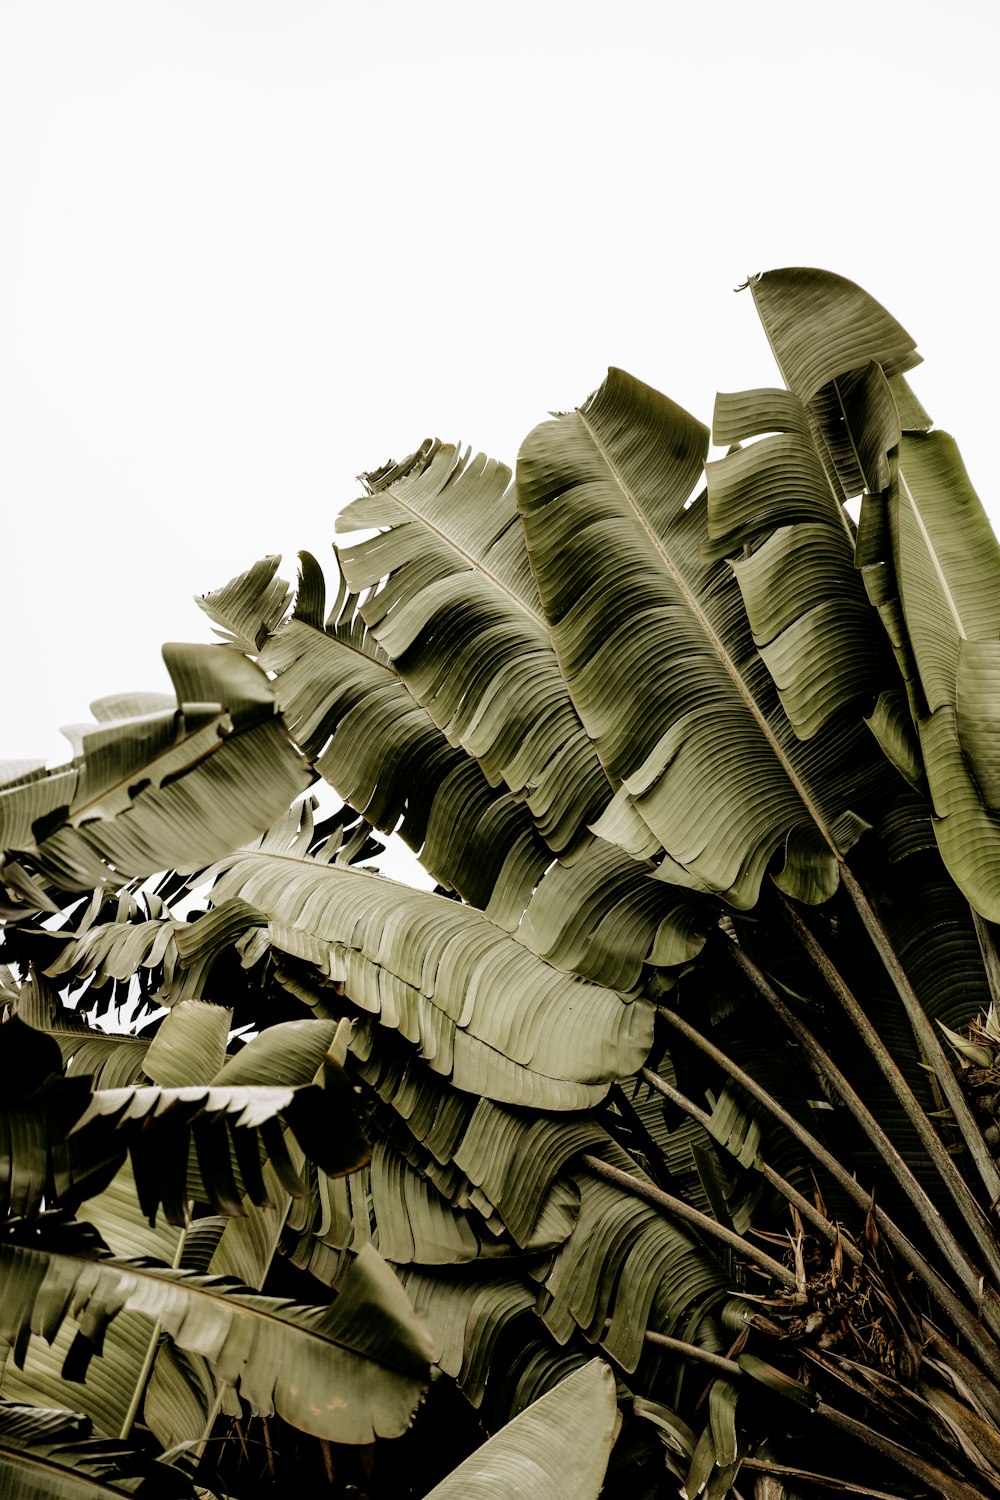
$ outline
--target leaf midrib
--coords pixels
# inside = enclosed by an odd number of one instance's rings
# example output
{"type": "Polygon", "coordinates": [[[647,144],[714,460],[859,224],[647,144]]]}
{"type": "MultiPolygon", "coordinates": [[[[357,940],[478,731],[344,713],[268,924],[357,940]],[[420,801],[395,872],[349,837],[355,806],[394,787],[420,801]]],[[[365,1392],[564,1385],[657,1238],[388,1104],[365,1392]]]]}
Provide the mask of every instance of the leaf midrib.
{"type": "MultiPolygon", "coordinates": [[[[479,573],[486,578],[537,626],[546,638],[550,640],[550,629],[545,617],[534,610],[499,578],[483,561],[475,557],[465,549],[452,537],[431,522],[427,517],[410,505],[390,487],[376,493],[388,496],[403,510],[421,524],[466,562],[470,570],[479,573]]],[[[451,483],[455,475],[450,475],[446,483],[451,483]]],[[[505,494],[510,492],[509,483],[505,494]]]]}
{"type": "MultiPolygon", "coordinates": [[[[149,773],[158,763],[204,733],[208,725],[202,724],[197,728],[173,741],[151,760],[144,762],[129,774],[108,785],[99,793],[74,809],[71,815],[70,826],[79,829],[80,822],[86,820],[87,813],[132,784],[148,781],[151,785],[143,790],[162,790],[164,782],[155,782],[149,773]]],[[[221,705],[215,720],[216,741],[187,764],[168,774],[167,786],[189,774],[200,764],[218,752],[226,742],[226,738],[233,738],[236,732],[226,737],[219,730],[219,720],[227,716],[229,712],[221,705]]],[[[82,775],[86,765],[81,765],[79,769],[82,775]]]]}
{"type": "MultiPolygon", "coordinates": [[[[29,1245],[17,1245],[12,1247],[35,1258],[42,1257],[48,1262],[57,1261],[109,1270],[123,1276],[133,1276],[157,1286],[172,1286],[186,1294],[206,1301],[211,1305],[229,1307],[233,1317],[250,1316],[288,1331],[293,1336],[316,1341],[321,1347],[337,1349],[376,1364],[394,1374],[413,1379],[412,1372],[360,1350],[345,1342],[318,1332],[311,1326],[304,1327],[295,1322],[281,1318],[275,1312],[232,1299],[239,1297],[263,1297],[267,1295],[250,1288],[231,1288],[228,1294],[190,1283],[186,1280],[175,1280],[153,1268],[143,1267],[114,1257],[108,1258],[89,1257],[62,1250],[50,1250],[29,1245]]],[[[147,1318],[150,1314],[131,1307],[127,1301],[119,1311],[134,1311],[147,1318]]],[[[292,1301],[291,1306],[297,1308],[306,1305],[292,1301]]]]}
{"type": "MultiPolygon", "coordinates": [[[[334,642],[339,646],[354,653],[366,663],[376,667],[401,686],[406,693],[409,701],[412,706],[421,710],[436,733],[440,735],[451,749],[461,751],[471,763],[475,764],[484,776],[482,762],[461,744],[454,744],[432,717],[428,709],[409,691],[405,679],[392,661],[384,662],[373,656],[351,642],[326,630],[313,626],[302,620],[295,620],[293,616],[287,623],[292,623],[300,625],[307,630],[312,631],[324,641],[329,642],[334,642]]],[[[545,633],[545,638],[552,650],[558,665],[558,658],[555,653],[550,631],[546,621],[540,621],[545,633]]],[[[276,684],[280,685],[281,677],[288,667],[281,670],[273,669],[276,684]]],[[[613,794],[614,788],[598,756],[597,762],[604,773],[613,794]]],[[[270,639],[278,639],[280,631],[276,631],[270,639]]],[[[586,734],[581,725],[581,730],[588,742],[593,743],[586,734]]],[[[528,614],[534,619],[534,613],[524,606],[528,614]]],[[[559,673],[560,681],[564,682],[561,671],[559,673]]],[[[533,816],[532,824],[537,827],[533,816]]],[[[508,795],[514,795],[510,791],[508,786],[508,795]]],[[[488,572],[486,576],[493,577],[488,572]]],[[[651,865],[651,860],[645,862],[651,865]]],[[[301,656],[295,660],[301,660],[301,656]]],[[[511,595],[516,600],[516,596],[511,595]]]]}
{"type": "Polygon", "coordinates": [[[789,760],[757,703],[697,600],[640,507],[636,498],[582,409],[578,409],[577,415],[612,477],[666,569],[680,591],[688,608],[702,630],[713,651],[729,675],[741,699],[750,712],[776,759],[791,783],[809,815],[838,861],[842,864],[842,856],[819,809],[789,760]]]}
{"type": "Polygon", "coordinates": [[[906,479],[901,464],[897,472],[900,488],[908,503],[918,527],[928,555],[961,640],[968,638],[953,594],[920,510],[906,479]]]}
{"type": "MultiPolygon", "coordinates": [[[[311,632],[321,641],[334,643],[338,646],[355,654],[365,662],[379,669],[402,684],[403,680],[392,662],[383,661],[342,636],[298,618],[292,616],[270,635],[261,654],[271,640],[280,640],[284,629],[288,626],[294,625],[311,632]]],[[[280,678],[289,668],[267,668],[274,673],[274,680],[280,683],[280,678]]],[[[296,663],[301,659],[301,655],[296,658],[296,663]]]]}

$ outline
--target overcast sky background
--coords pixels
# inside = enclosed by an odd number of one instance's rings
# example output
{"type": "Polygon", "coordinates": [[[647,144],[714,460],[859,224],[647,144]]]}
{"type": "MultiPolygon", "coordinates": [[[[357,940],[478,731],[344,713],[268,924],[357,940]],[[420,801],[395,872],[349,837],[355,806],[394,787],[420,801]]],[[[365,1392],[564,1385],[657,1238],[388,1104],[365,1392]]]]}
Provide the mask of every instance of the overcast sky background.
{"type": "Polygon", "coordinates": [[[773,383],[777,376],[749,296],[731,294],[748,273],[783,265],[819,265],[858,280],[916,336],[926,361],[912,381],[939,426],[955,432],[985,504],[1000,518],[995,441],[997,64],[1000,12],[987,0],[841,0],[836,4],[648,0],[509,0],[495,6],[437,0],[0,0],[0,484],[4,661],[0,756],[67,757],[57,725],[85,720],[92,697],[134,687],[166,688],[161,641],[210,638],[208,621],[191,601],[268,552],[284,552],[287,577],[302,546],[327,559],[336,510],[358,493],[353,476],[436,435],[470,443],[513,463],[522,436],[549,411],[578,405],[613,363],[658,386],[708,422],[716,390],[773,383]]]}

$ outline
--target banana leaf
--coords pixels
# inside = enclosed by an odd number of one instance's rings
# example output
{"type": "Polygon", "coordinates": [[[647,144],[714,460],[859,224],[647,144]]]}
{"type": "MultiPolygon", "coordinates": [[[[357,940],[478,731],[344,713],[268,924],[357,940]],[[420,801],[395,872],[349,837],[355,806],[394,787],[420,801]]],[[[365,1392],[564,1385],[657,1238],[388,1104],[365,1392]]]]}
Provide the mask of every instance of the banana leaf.
{"type": "Polygon", "coordinates": [[[948,869],[978,912],[991,921],[1000,918],[1000,842],[992,726],[998,717],[995,598],[1000,574],[1000,549],[950,436],[928,430],[927,413],[915,412],[902,376],[918,361],[913,341],[878,303],[851,283],[825,273],[788,269],[765,274],[751,281],[754,299],[778,363],[791,390],[811,408],[816,428],[834,459],[846,436],[854,455],[868,455],[857,476],[840,471],[845,490],[867,489],[858,556],[904,672],[934,811],[933,828],[948,869]]]}
{"type": "Polygon", "coordinates": [[[853,724],[841,722],[801,746],[779,704],[746,627],[739,590],[728,566],[706,566],[698,557],[704,502],[687,505],[707,448],[707,433],[700,423],[658,393],[614,369],[603,386],[580,410],[542,425],[524,442],[518,462],[518,497],[530,556],[566,683],[616,789],[615,799],[595,830],[634,856],[660,856],[663,879],[717,894],[738,907],[752,906],[771,859],[784,848],[787,857],[778,881],[789,893],[814,902],[832,893],[844,854],[864,827],[863,808],[879,772],[853,724]]]}
{"type": "Polygon", "coordinates": [[[214,868],[213,903],[239,900],[256,909],[272,944],[311,957],[358,1007],[420,1045],[433,1070],[454,1079],[456,1087],[504,1102],[544,1104],[547,1108],[577,1108],[604,1095],[610,1082],[635,1070],[649,1050],[653,1012],[643,1000],[625,1001],[606,987],[571,976],[542,960],[479,912],[432,893],[410,890],[376,875],[296,855],[273,853],[262,848],[221,863],[214,868]]]}
{"type": "Polygon", "coordinates": [[[38,773],[0,790],[0,846],[28,857],[39,874],[63,890],[88,890],[117,878],[149,875],[168,868],[194,870],[258,834],[308,783],[302,765],[277,714],[273,691],[264,675],[240,655],[221,647],[166,646],[163,653],[178,694],[176,711],[101,725],[83,738],[80,754],[66,768],[38,773]]]}
{"type": "Polygon", "coordinates": [[[484,907],[494,893],[514,906],[515,924],[529,892],[552,857],[524,804],[488,782],[476,761],[448,740],[424,708],[415,700],[358,612],[358,600],[342,583],[326,616],[326,582],[315,558],[303,552],[298,596],[292,617],[278,620],[268,605],[277,558],[259,564],[199,601],[216,624],[236,639],[240,629],[250,634],[261,665],[275,674],[275,690],[292,733],[309,761],[345,800],[384,833],[396,830],[442,887],[454,889],[474,905],[484,907]]]}
{"type": "Polygon", "coordinates": [[[376,535],[338,553],[349,585],[353,591],[370,590],[360,612],[398,669],[413,697],[425,707],[448,738],[476,757],[491,783],[502,779],[514,794],[524,797],[543,836],[556,853],[569,847],[598,816],[612,791],[565,688],[533,579],[508,468],[480,454],[471,457],[450,445],[428,443],[401,466],[369,477],[370,493],[339,513],[337,531],[378,527],[376,535]]]}
{"type": "Polygon", "coordinates": [[[608,1365],[593,1360],[531,1405],[431,1491],[427,1500],[473,1500],[495,1496],[498,1490],[533,1500],[597,1500],[620,1423],[615,1394],[614,1378],[608,1365]]]}
{"type": "Polygon", "coordinates": [[[0,1491],[11,1500],[83,1500],[96,1496],[134,1496],[144,1500],[194,1500],[196,1493],[193,1483],[179,1468],[156,1460],[136,1448],[93,1436],[89,1419],[78,1413],[0,1401],[0,1491]]]}
{"type": "Polygon", "coordinates": [[[31,1332],[52,1338],[67,1316],[75,1316],[80,1326],[63,1378],[82,1378],[108,1324],[121,1310],[138,1312],[159,1323],[181,1349],[207,1357],[220,1381],[233,1386],[265,1413],[275,1411],[303,1430],[336,1442],[367,1442],[405,1430],[425,1383],[430,1352],[427,1336],[392,1273],[369,1246],[355,1256],[331,1307],[318,1309],[254,1293],[227,1279],[109,1257],[83,1226],[40,1227],[0,1246],[0,1335],[13,1345],[15,1361],[22,1356],[31,1332]]]}

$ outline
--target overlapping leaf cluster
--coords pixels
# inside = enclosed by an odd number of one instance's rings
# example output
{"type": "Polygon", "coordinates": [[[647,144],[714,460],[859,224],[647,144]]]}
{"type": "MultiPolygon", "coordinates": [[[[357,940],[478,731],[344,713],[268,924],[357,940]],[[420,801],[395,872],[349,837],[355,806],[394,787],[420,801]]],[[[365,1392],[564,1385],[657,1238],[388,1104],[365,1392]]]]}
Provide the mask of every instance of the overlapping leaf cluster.
{"type": "Polygon", "coordinates": [[[725,453],[709,461],[709,430],[661,394],[618,370],[578,409],[537,427],[521,448],[516,470],[435,440],[365,476],[328,582],[303,554],[294,594],[268,557],[200,601],[223,641],[212,647],[167,647],[178,703],[134,697],[98,703],[71,763],[58,771],[22,768],[1,788],[8,1058],[0,1462],[33,1495],[32,1463],[79,1484],[151,1492],[127,1440],[139,1422],[176,1464],[229,1494],[253,1487],[249,1434],[282,1479],[337,1491],[330,1444],[364,1444],[406,1428],[433,1368],[467,1399],[471,1441],[515,1419],[452,1476],[434,1426],[437,1385],[404,1444],[434,1432],[435,1461],[412,1469],[411,1493],[1000,1495],[999,1082],[981,1038],[1000,998],[996,616],[1000,556],[950,439],[932,428],[904,378],[917,362],[913,341],[851,283],[811,270],[773,272],[750,286],[786,387],[720,396],[713,437],[725,453]],[[434,890],[389,881],[368,862],[397,833],[420,857],[434,890]],[[129,1033],[95,1026],[107,1013],[137,1019],[129,1033]],[[299,795],[321,778],[342,806],[299,795]]]}

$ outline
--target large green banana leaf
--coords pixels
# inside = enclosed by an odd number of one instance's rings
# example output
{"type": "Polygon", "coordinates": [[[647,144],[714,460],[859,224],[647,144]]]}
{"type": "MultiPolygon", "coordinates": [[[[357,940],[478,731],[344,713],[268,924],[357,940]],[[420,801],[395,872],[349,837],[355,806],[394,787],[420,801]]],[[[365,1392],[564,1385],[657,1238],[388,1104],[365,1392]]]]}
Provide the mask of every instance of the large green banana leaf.
{"type": "MultiPolygon", "coordinates": [[[[324,628],[325,586],[316,564],[305,554],[295,615],[265,638],[265,612],[275,560],[260,564],[200,602],[216,623],[237,639],[265,639],[260,662],[276,672],[279,700],[306,753],[343,796],[386,832],[402,817],[399,833],[418,849],[424,867],[503,927],[518,930],[519,939],[556,964],[621,990],[636,987],[644,960],[670,967],[691,957],[701,942],[706,920],[688,902],[666,893],[648,870],[606,844],[586,843],[553,866],[525,805],[490,788],[476,762],[446,739],[411,693],[410,676],[397,674],[342,588],[324,628]],[[389,752],[387,735],[401,748],[389,752]]],[[[448,517],[459,530],[470,522],[456,506],[449,473],[434,521],[448,517]]],[[[519,521],[506,516],[503,545],[523,549],[519,521]]],[[[537,605],[523,559],[513,573],[523,593],[537,605]]],[[[102,940],[94,934],[85,939],[91,952],[102,940]]],[[[430,530],[429,543],[440,541],[439,530],[430,530]]]]}
{"type": "MultiPolygon", "coordinates": [[[[474,760],[448,741],[411,694],[411,677],[397,674],[342,590],[323,628],[324,579],[306,554],[295,616],[265,638],[264,616],[275,559],[258,566],[200,602],[219,626],[265,642],[259,660],[277,673],[278,697],[305,752],[339,792],[383,830],[391,831],[402,814],[401,834],[419,850],[423,864],[441,883],[456,888],[470,904],[485,907],[490,918],[558,965],[623,990],[636,987],[643,960],[674,966],[696,952],[706,922],[690,904],[664,892],[641,865],[605,844],[586,844],[554,866],[524,804],[491,789],[474,760]],[[400,756],[388,752],[386,735],[399,736],[400,756]],[[429,813],[420,793],[429,777],[429,813]],[[379,800],[373,804],[371,788],[378,786],[379,800]]],[[[447,481],[441,500],[454,525],[464,524],[447,481]]],[[[504,534],[508,548],[520,537],[520,522],[506,517],[504,534]]],[[[518,585],[538,607],[529,581],[518,585]]],[[[101,942],[96,935],[89,937],[90,951],[101,942]]]]}
{"type": "Polygon", "coordinates": [[[503,779],[513,792],[524,797],[544,837],[557,852],[566,848],[591,824],[609,800],[612,791],[562,680],[528,559],[509,469],[480,454],[472,458],[450,445],[427,444],[401,466],[369,477],[371,493],[343,509],[337,520],[338,532],[377,527],[376,535],[339,553],[351,590],[371,590],[360,611],[413,694],[448,737],[478,759],[491,782],[503,779]]]}
{"type": "Polygon", "coordinates": [[[420,856],[425,868],[441,885],[458,891],[471,904],[484,907],[494,893],[512,909],[514,923],[552,855],[536,832],[529,810],[503,787],[492,787],[475,760],[447,739],[423,706],[415,700],[358,612],[358,600],[342,585],[327,616],[325,580],[312,556],[302,553],[299,591],[293,616],[279,621],[270,606],[277,558],[265,560],[199,601],[214,623],[253,652],[274,677],[277,695],[294,737],[309,760],[344,799],[384,833],[396,831],[420,856]]]}
{"type": "Polygon", "coordinates": [[[505,1102],[577,1109],[603,1096],[612,1081],[632,1074],[645,1058],[652,1038],[652,1010],[645,1001],[624,999],[605,986],[573,976],[542,959],[480,912],[432,893],[409,890],[375,874],[261,846],[216,865],[212,898],[220,912],[233,900],[255,909],[270,944],[305,960],[343,988],[349,1000],[421,1046],[432,1067],[464,1090],[505,1102]]]}
{"type": "Polygon", "coordinates": [[[620,1422],[615,1395],[614,1378],[608,1366],[595,1360],[572,1375],[525,1410],[430,1492],[427,1500],[491,1500],[499,1491],[531,1500],[597,1500],[620,1422]]]}
{"type": "Polygon", "coordinates": [[[264,1412],[276,1411],[303,1430],[334,1441],[367,1442],[405,1430],[424,1384],[430,1351],[426,1335],[395,1278],[371,1248],[361,1250],[342,1279],[339,1294],[329,1308],[305,1308],[290,1301],[256,1294],[225,1279],[104,1256],[85,1236],[55,1230],[0,1247],[0,1280],[3,1286],[0,1333],[19,1354],[32,1331],[52,1338],[67,1315],[75,1315],[82,1331],[71,1350],[72,1372],[79,1379],[107,1323],[121,1310],[137,1311],[160,1323],[180,1348],[207,1357],[220,1380],[233,1386],[264,1412]]]}
{"type": "Polygon", "coordinates": [[[900,443],[887,505],[899,598],[926,705],[916,722],[934,813],[934,829],[943,858],[977,910],[992,921],[1000,920],[1000,793],[996,773],[996,733],[1000,704],[1000,612],[996,603],[1000,577],[1000,550],[953,442],[945,433],[905,434],[900,443]]]}
{"type": "Polygon", "coordinates": [[[877,302],[851,283],[827,273],[791,270],[767,273],[750,282],[755,303],[789,388],[806,404],[847,494],[867,489],[859,554],[906,678],[934,811],[934,831],[948,868],[976,909],[989,920],[1000,920],[1000,789],[996,778],[995,728],[999,717],[996,595],[1000,580],[1000,549],[952,440],[946,433],[926,431],[930,419],[913,405],[901,376],[919,360],[912,340],[877,302]]]}
{"type": "MultiPolygon", "coordinates": [[[[193,870],[257,835],[307,783],[302,765],[277,714],[272,689],[261,672],[232,650],[197,645],[165,647],[165,658],[177,691],[177,709],[133,719],[105,722],[83,737],[80,754],[66,768],[33,773],[0,790],[0,847],[27,857],[32,867],[63,890],[85,890],[130,876],[144,876],[169,868],[193,870]]],[[[15,858],[14,889],[21,885],[26,901],[52,910],[50,899],[15,858]]]]}
{"type": "Polygon", "coordinates": [[[663,854],[662,877],[721,895],[738,907],[752,906],[773,855],[787,849],[779,881],[790,894],[817,901],[835,889],[839,863],[862,829],[864,804],[879,773],[868,748],[850,722],[800,745],[775,696],[747,628],[738,588],[728,566],[703,564],[697,551],[705,519],[703,501],[687,505],[706,450],[708,436],[702,425],[649,387],[616,370],[580,410],[539,426],[522,447],[518,463],[518,496],[529,552],[562,670],[575,705],[618,792],[596,830],[637,856],[663,854]]]}

